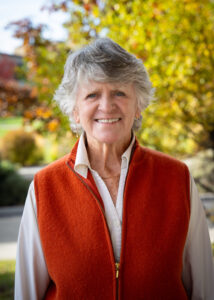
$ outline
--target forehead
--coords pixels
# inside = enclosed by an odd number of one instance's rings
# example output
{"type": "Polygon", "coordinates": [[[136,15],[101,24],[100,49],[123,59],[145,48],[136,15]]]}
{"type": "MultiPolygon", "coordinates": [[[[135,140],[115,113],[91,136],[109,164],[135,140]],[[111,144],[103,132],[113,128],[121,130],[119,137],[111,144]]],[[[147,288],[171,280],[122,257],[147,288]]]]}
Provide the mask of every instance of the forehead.
{"type": "Polygon", "coordinates": [[[132,83],[128,83],[114,82],[113,83],[109,82],[100,82],[89,80],[88,81],[84,81],[78,84],[77,90],[77,94],[82,93],[86,93],[94,91],[101,91],[101,90],[105,91],[109,91],[122,90],[128,93],[131,92],[132,94],[134,90],[134,86],[132,83]]]}

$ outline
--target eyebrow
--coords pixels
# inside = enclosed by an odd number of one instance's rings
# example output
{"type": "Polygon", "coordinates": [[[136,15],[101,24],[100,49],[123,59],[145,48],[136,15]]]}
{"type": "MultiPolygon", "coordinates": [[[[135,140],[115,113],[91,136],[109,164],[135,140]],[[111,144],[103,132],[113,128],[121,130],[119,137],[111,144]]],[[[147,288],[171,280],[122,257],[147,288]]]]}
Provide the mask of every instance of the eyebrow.
{"type": "MultiPolygon", "coordinates": [[[[114,88],[110,90],[110,92],[114,92],[112,93],[116,92],[120,91],[119,92],[127,93],[126,90],[125,92],[123,88],[114,88]]],[[[101,89],[97,88],[98,89],[93,89],[90,91],[85,94],[88,94],[97,93],[101,92],[101,89]]]]}
{"type": "Polygon", "coordinates": [[[96,93],[100,92],[100,89],[93,89],[91,90],[86,93],[87,95],[90,94],[96,93]]]}

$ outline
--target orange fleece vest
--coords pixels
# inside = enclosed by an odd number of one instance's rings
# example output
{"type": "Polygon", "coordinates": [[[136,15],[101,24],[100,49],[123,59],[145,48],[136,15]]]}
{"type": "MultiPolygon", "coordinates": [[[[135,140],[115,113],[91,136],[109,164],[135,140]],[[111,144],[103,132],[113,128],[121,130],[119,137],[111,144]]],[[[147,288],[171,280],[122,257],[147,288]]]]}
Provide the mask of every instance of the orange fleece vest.
{"type": "Polygon", "coordinates": [[[181,280],[182,268],[182,258],[188,227],[190,213],[189,180],[189,172],[184,164],[163,154],[141,147],[136,143],[131,160],[125,186],[124,199],[122,233],[122,245],[119,276],[116,280],[115,261],[110,237],[105,218],[103,204],[90,174],[87,180],[76,174],[73,168],[77,148],[77,144],[70,154],[46,167],[35,176],[35,187],[38,215],[38,221],[43,251],[51,280],[44,299],[111,300],[115,299],[134,300],[147,299],[179,300],[188,299],[181,280]]]}

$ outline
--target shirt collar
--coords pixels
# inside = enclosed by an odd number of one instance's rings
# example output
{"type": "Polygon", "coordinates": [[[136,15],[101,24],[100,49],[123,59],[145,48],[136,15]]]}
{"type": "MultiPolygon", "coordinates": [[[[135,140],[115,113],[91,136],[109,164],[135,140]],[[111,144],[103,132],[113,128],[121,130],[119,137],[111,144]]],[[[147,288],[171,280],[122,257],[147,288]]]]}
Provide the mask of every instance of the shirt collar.
{"type": "Polygon", "coordinates": [[[87,178],[88,168],[90,168],[90,163],[88,157],[87,151],[86,149],[85,142],[84,133],[82,133],[79,140],[76,157],[75,161],[74,170],[80,175],[85,178],[87,178]]]}
{"type": "MultiPolygon", "coordinates": [[[[75,161],[74,170],[80,175],[85,178],[87,178],[88,170],[89,169],[91,168],[86,148],[85,141],[84,133],[82,133],[79,140],[76,157],[75,161]]],[[[131,143],[123,154],[121,158],[122,160],[121,165],[121,169],[128,168],[129,163],[132,149],[133,146],[135,141],[135,137],[133,133],[131,143]]]]}
{"type": "Polygon", "coordinates": [[[122,158],[121,169],[128,168],[129,163],[130,159],[133,146],[135,142],[135,137],[133,133],[132,135],[132,139],[130,144],[126,150],[123,154],[121,158],[122,158]]]}

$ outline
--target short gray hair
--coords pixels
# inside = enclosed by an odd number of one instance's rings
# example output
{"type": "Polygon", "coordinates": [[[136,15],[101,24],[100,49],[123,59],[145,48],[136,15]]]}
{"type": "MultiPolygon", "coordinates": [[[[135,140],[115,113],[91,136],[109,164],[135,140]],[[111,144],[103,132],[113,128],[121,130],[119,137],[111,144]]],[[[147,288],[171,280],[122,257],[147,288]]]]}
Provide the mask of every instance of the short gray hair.
{"type": "MultiPolygon", "coordinates": [[[[72,131],[77,132],[81,132],[81,125],[76,123],[73,117],[73,111],[76,101],[76,93],[78,88],[84,80],[90,80],[98,82],[119,83],[124,83],[122,84],[130,83],[134,84],[137,99],[137,103],[139,111],[143,111],[149,104],[153,97],[153,89],[147,72],[141,60],[135,57],[109,38],[97,38],[94,42],[79,50],[69,54],[65,65],[63,78],[58,88],[55,93],[54,98],[58,104],[63,113],[69,116],[72,131]]],[[[134,121],[133,130],[137,130],[141,127],[142,117],[134,121]]]]}

